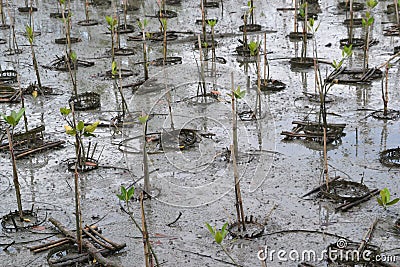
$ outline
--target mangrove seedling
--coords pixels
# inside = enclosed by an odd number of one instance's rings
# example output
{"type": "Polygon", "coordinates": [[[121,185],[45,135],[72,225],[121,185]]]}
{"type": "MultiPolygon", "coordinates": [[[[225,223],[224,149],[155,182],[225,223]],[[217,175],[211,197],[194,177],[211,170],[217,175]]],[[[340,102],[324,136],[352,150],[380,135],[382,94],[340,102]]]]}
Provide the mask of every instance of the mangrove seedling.
{"type": "Polygon", "coordinates": [[[42,88],[42,87],[39,70],[37,61],[35,53],[33,44],[34,40],[34,32],[32,27],[28,26],[26,26],[26,32],[28,40],[30,45],[33,64],[36,76],[39,89],[40,91],[42,88]]]}
{"type": "Polygon", "coordinates": [[[213,228],[209,223],[206,223],[206,226],[209,231],[214,239],[215,242],[221,247],[224,252],[234,264],[234,265],[239,266],[237,263],[228,252],[226,248],[222,243],[228,233],[227,226],[228,228],[228,222],[226,222],[222,227],[220,231],[216,230],[216,227],[213,228]]]}
{"type": "Polygon", "coordinates": [[[161,18],[159,19],[161,24],[163,35],[163,65],[165,65],[167,58],[167,19],[165,18],[161,18]]]}
{"type": "Polygon", "coordinates": [[[245,96],[246,91],[240,89],[240,85],[235,91],[234,88],[234,78],[232,72],[231,76],[232,84],[231,93],[228,95],[231,96],[232,120],[233,141],[230,147],[234,173],[235,192],[236,204],[235,202],[238,224],[238,231],[240,231],[242,226],[244,232],[246,229],[245,222],[245,218],[241,194],[240,185],[239,175],[237,167],[238,149],[237,123],[238,116],[237,115],[237,101],[245,96]]]}
{"type": "Polygon", "coordinates": [[[362,18],[362,24],[366,31],[365,36],[364,52],[363,69],[363,74],[365,74],[365,73],[368,68],[369,48],[370,31],[374,22],[374,18],[371,14],[372,9],[376,7],[379,1],[375,0],[367,0],[366,5],[367,3],[367,10],[365,14],[365,17],[362,18]]]}
{"type": "Polygon", "coordinates": [[[396,198],[391,200],[391,196],[390,192],[388,188],[385,188],[380,191],[380,196],[376,198],[379,205],[380,206],[384,208],[385,211],[389,205],[390,206],[391,206],[399,202],[400,200],[400,198],[396,198]]]}
{"type": "Polygon", "coordinates": [[[208,20],[207,23],[211,28],[211,40],[212,44],[211,42],[212,48],[212,60],[214,63],[216,59],[215,48],[214,32],[214,28],[217,23],[217,20],[208,20]]]}
{"type": "Polygon", "coordinates": [[[144,208],[143,201],[143,193],[140,194],[140,201],[142,220],[142,226],[141,228],[134,217],[129,205],[129,201],[133,198],[135,190],[134,186],[127,188],[121,185],[120,189],[121,193],[116,196],[125,203],[126,209],[121,206],[121,210],[127,214],[130,218],[134,225],[141,233],[143,237],[145,260],[145,266],[148,267],[153,266],[153,257],[156,264],[156,266],[160,266],[156,255],[151,245],[147,229],[145,218],[144,208]]]}
{"type": "Polygon", "coordinates": [[[76,155],[77,162],[79,167],[85,166],[89,153],[89,151],[85,151],[83,140],[84,137],[95,137],[94,132],[99,124],[99,120],[93,123],[85,126],[85,123],[81,120],[77,122],[75,118],[74,112],[71,111],[73,110],[68,108],[62,107],[64,108],[60,108],[60,112],[63,117],[67,123],[64,127],[68,135],[76,137],[75,145],[76,155]],[[71,119],[69,115],[73,115],[71,119]]]}
{"type": "Polygon", "coordinates": [[[18,176],[16,161],[14,154],[13,138],[14,132],[15,127],[17,126],[25,111],[25,108],[21,108],[18,112],[12,111],[11,112],[8,116],[1,113],[0,114],[3,118],[9,125],[11,128],[11,133],[9,127],[6,128],[6,130],[8,138],[10,155],[11,155],[11,160],[13,168],[13,181],[15,189],[18,209],[19,215],[22,222],[23,218],[22,200],[21,196],[20,187],[18,176]]]}
{"type": "Polygon", "coordinates": [[[257,41],[251,41],[248,45],[249,50],[250,52],[250,56],[257,56],[257,54],[258,54],[261,42],[257,41]]]}
{"type": "Polygon", "coordinates": [[[144,75],[144,79],[145,81],[148,80],[148,64],[147,53],[146,34],[145,29],[148,24],[148,20],[146,19],[145,19],[142,21],[138,20],[137,23],[142,32],[143,50],[143,57],[144,75]]]}
{"type": "MultiPolygon", "coordinates": [[[[318,31],[320,24],[315,25],[315,20],[311,17],[308,22],[307,28],[312,32],[313,36],[313,53],[314,69],[316,80],[316,88],[318,92],[320,102],[319,123],[323,130],[323,148],[324,168],[324,172],[326,184],[326,190],[330,191],[329,190],[329,174],[328,169],[327,144],[327,129],[328,131],[327,115],[326,98],[329,91],[335,83],[332,81],[328,82],[329,79],[323,79],[322,76],[318,58],[318,54],[317,43],[315,37],[317,31],[318,31]]],[[[333,73],[339,69],[343,64],[344,61],[352,55],[352,45],[348,46],[344,46],[342,50],[342,57],[339,61],[333,60],[332,65],[335,69],[333,73]]]]}
{"type": "Polygon", "coordinates": [[[115,51],[114,45],[115,45],[114,41],[114,37],[116,30],[117,25],[118,23],[117,19],[116,19],[111,16],[106,16],[105,18],[108,25],[108,30],[110,31],[111,37],[111,62],[114,62],[115,54],[114,55],[115,51]]]}
{"type": "Polygon", "coordinates": [[[146,139],[147,129],[147,123],[149,116],[150,115],[143,115],[139,117],[139,122],[142,124],[143,128],[143,150],[142,148],[143,154],[143,161],[144,181],[144,192],[148,194],[150,194],[151,187],[150,186],[149,172],[148,159],[146,143],[147,143],[146,139]]]}

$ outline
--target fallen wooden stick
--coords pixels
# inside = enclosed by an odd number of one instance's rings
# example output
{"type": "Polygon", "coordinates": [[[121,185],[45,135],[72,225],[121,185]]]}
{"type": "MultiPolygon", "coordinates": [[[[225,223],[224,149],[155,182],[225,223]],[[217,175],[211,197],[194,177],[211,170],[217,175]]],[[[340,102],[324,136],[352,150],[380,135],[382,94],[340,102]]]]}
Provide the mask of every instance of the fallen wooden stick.
{"type": "Polygon", "coordinates": [[[36,253],[44,251],[49,249],[52,248],[65,244],[71,241],[71,239],[67,238],[62,238],[60,239],[43,244],[42,244],[28,248],[34,253],[36,253]]]}
{"type": "Polygon", "coordinates": [[[98,232],[96,227],[91,226],[87,225],[86,224],[85,229],[87,228],[88,230],[102,239],[113,246],[115,249],[119,250],[126,246],[124,245],[126,244],[118,244],[108,239],[98,232]]]}
{"type": "Polygon", "coordinates": [[[99,240],[93,235],[88,231],[84,229],[82,229],[83,233],[87,235],[89,237],[95,242],[101,246],[105,248],[110,250],[114,250],[115,249],[111,246],[99,240]]]}
{"type": "MultiPolygon", "coordinates": [[[[85,239],[82,239],[82,244],[83,246],[92,257],[99,263],[105,266],[110,267],[124,267],[120,264],[112,261],[104,257],[94,245],[89,241],[85,239]]],[[[65,236],[70,238],[74,240],[74,242],[77,242],[76,237],[74,233],[66,229],[60,222],[53,218],[49,218],[49,221],[65,235],[65,236]]],[[[126,246],[126,244],[122,244],[118,246],[122,248],[126,246]]]]}
{"type": "MultiPolygon", "coordinates": [[[[303,198],[317,192],[322,190],[322,189],[326,187],[326,183],[324,183],[324,184],[313,189],[307,193],[302,196],[302,198],[303,198]]],[[[329,184],[334,181],[335,181],[341,177],[339,176],[338,176],[334,177],[334,178],[330,180],[328,184],[329,184]]]]}
{"type": "Polygon", "coordinates": [[[369,228],[365,235],[364,236],[362,240],[358,249],[359,254],[363,253],[366,247],[372,236],[373,232],[374,231],[377,224],[378,220],[376,217],[374,221],[372,224],[369,228]]]}
{"type": "Polygon", "coordinates": [[[37,253],[51,249],[62,245],[67,244],[71,242],[71,240],[67,238],[66,238],[62,240],[57,240],[59,241],[52,244],[45,244],[47,245],[41,248],[38,248],[34,250],[32,250],[33,253],[37,253]]]}
{"type": "Polygon", "coordinates": [[[364,202],[368,200],[379,193],[380,192],[378,189],[374,189],[364,195],[359,199],[355,201],[349,203],[345,203],[335,208],[335,211],[346,211],[359,204],[364,202]]]}
{"type": "Polygon", "coordinates": [[[29,155],[36,152],[61,145],[65,143],[65,141],[64,140],[60,140],[62,141],[51,142],[41,146],[34,149],[30,149],[19,153],[17,151],[15,154],[16,159],[20,159],[21,158],[29,155]]]}

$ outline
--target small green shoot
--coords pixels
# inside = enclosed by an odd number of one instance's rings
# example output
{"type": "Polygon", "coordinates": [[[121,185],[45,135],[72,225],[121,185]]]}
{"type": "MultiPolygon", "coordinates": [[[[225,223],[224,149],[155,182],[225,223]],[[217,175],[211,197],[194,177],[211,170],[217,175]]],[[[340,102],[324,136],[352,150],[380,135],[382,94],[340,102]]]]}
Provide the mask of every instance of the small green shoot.
{"type": "Polygon", "coordinates": [[[391,196],[390,192],[388,188],[385,188],[380,191],[380,197],[377,197],[377,200],[378,204],[384,208],[385,211],[389,205],[390,206],[391,206],[399,202],[400,200],[399,198],[394,198],[396,199],[391,200],[391,196]]]}
{"type": "Polygon", "coordinates": [[[70,55],[71,60],[74,62],[78,61],[77,60],[77,55],[75,51],[72,51],[70,55]]]}
{"type": "Polygon", "coordinates": [[[23,115],[25,111],[25,108],[21,108],[18,112],[14,111],[11,111],[11,114],[9,115],[8,116],[1,113],[0,114],[7,123],[13,127],[15,127],[19,122],[23,115]]]}
{"type": "Polygon", "coordinates": [[[333,60],[332,65],[335,69],[336,70],[340,68],[343,64],[345,59],[349,58],[352,54],[352,45],[348,45],[350,46],[344,46],[342,50],[342,59],[339,61],[333,60]]]}
{"type": "Polygon", "coordinates": [[[299,9],[299,15],[301,18],[305,18],[306,9],[307,7],[307,3],[305,3],[301,5],[299,9]]]}
{"type": "Polygon", "coordinates": [[[207,24],[212,28],[215,27],[216,23],[217,25],[217,20],[207,20],[207,24]]]}
{"type": "MultiPolygon", "coordinates": [[[[87,137],[92,137],[96,136],[93,133],[96,129],[100,122],[101,121],[97,121],[89,125],[85,126],[84,122],[83,121],[79,121],[76,125],[76,129],[72,127],[72,123],[69,122],[68,125],[64,125],[65,130],[68,135],[74,136],[77,134],[87,137]]],[[[60,112],[65,118],[71,113],[71,109],[63,107],[64,108],[60,108],[60,112]]]]}
{"type": "Polygon", "coordinates": [[[367,0],[366,4],[367,4],[368,7],[372,9],[372,8],[377,7],[375,6],[379,3],[378,2],[377,0],[367,0]]]}
{"type": "Polygon", "coordinates": [[[149,115],[144,115],[139,117],[139,121],[141,124],[145,124],[147,121],[149,117],[149,115]]]}
{"type": "Polygon", "coordinates": [[[127,203],[133,196],[135,191],[135,187],[133,186],[127,190],[124,186],[121,186],[121,193],[119,194],[117,194],[117,196],[120,200],[125,202],[127,203]]]}
{"type": "Polygon", "coordinates": [[[114,60],[112,63],[111,74],[112,74],[112,78],[116,78],[118,74],[117,64],[114,60]]]}
{"type": "Polygon", "coordinates": [[[28,39],[28,40],[31,46],[33,44],[34,36],[33,28],[27,25],[26,27],[26,31],[28,39]]]}
{"type": "MultiPolygon", "coordinates": [[[[238,88],[232,93],[234,93],[234,97],[237,99],[241,99],[245,96],[246,92],[245,90],[241,90],[239,85],[238,88]]],[[[227,94],[230,96],[232,96],[232,94],[227,94]]]]}
{"type": "Polygon", "coordinates": [[[146,19],[142,20],[144,21],[137,20],[137,25],[138,23],[139,28],[143,30],[148,24],[148,20],[146,19]]]}
{"type": "Polygon", "coordinates": [[[222,245],[222,241],[224,240],[228,233],[227,226],[228,228],[228,223],[226,222],[222,227],[220,231],[217,231],[215,227],[214,228],[208,223],[206,223],[206,226],[209,231],[213,237],[216,243],[222,248],[225,253],[236,266],[241,266],[236,263],[236,262],[228,252],[224,246],[222,245]]]}
{"type": "Polygon", "coordinates": [[[215,227],[211,227],[209,223],[206,223],[206,226],[210,232],[217,244],[221,245],[222,242],[225,238],[228,232],[227,229],[228,224],[227,222],[222,226],[221,231],[217,231],[215,227]]]}
{"type": "Polygon", "coordinates": [[[261,42],[253,41],[251,41],[248,45],[248,47],[250,51],[250,55],[253,56],[257,55],[257,53],[258,53],[261,42]]]}
{"type": "Polygon", "coordinates": [[[105,18],[107,23],[109,26],[109,30],[112,31],[114,30],[117,25],[117,23],[118,23],[116,19],[110,16],[106,16],[105,18]]]}
{"type": "Polygon", "coordinates": [[[365,18],[362,18],[362,23],[363,27],[371,26],[374,22],[374,18],[371,16],[370,12],[366,12],[365,18]]]}

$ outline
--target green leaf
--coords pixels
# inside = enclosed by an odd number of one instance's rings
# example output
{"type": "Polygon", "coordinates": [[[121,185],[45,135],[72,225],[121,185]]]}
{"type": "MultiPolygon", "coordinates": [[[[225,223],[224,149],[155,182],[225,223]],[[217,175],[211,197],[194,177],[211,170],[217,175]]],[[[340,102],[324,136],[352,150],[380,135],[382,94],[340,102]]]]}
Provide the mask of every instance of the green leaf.
{"type": "Polygon", "coordinates": [[[25,108],[21,108],[15,116],[15,117],[16,124],[18,124],[19,121],[23,115],[25,111],[25,108]]]}
{"type": "Polygon", "coordinates": [[[76,129],[75,129],[68,125],[65,125],[64,127],[66,131],[66,132],[68,135],[75,136],[76,134],[76,129]]]}
{"type": "Polygon", "coordinates": [[[145,124],[147,121],[149,117],[149,115],[143,115],[145,116],[141,116],[139,117],[139,121],[141,124],[145,124]]]}
{"type": "Polygon", "coordinates": [[[226,235],[227,235],[228,231],[227,232],[228,222],[226,222],[223,226],[221,230],[221,232],[223,236],[224,239],[226,235]]]}
{"type": "Polygon", "coordinates": [[[211,27],[213,27],[217,24],[217,20],[207,20],[207,24],[211,27]]]}
{"type": "Polygon", "coordinates": [[[381,199],[382,198],[377,198],[379,197],[376,198],[379,205],[383,207],[384,205],[381,199]]]}
{"type": "Polygon", "coordinates": [[[130,200],[133,196],[135,191],[135,187],[133,185],[129,190],[128,188],[127,195],[127,199],[130,200]]]}
{"type": "Polygon", "coordinates": [[[215,234],[215,237],[214,238],[217,243],[220,244],[222,243],[223,239],[221,232],[217,231],[215,234]]]}
{"type": "Polygon", "coordinates": [[[368,20],[368,26],[371,26],[374,22],[374,18],[372,17],[371,16],[368,20]]]}
{"type": "Polygon", "coordinates": [[[111,27],[112,25],[113,18],[110,16],[106,16],[105,18],[108,25],[111,27]]]}
{"type": "Polygon", "coordinates": [[[167,28],[167,19],[165,18],[164,18],[160,19],[164,32],[167,28]]]}
{"type": "Polygon", "coordinates": [[[26,27],[26,31],[29,43],[32,45],[33,43],[34,36],[33,32],[33,28],[27,25],[26,27]]]}
{"type": "Polygon", "coordinates": [[[367,24],[366,20],[363,18],[362,19],[362,25],[364,28],[367,24]]]}
{"type": "Polygon", "coordinates": [[[372,9],[372,8],[377,7],[375,6],[379,3],[378,2],[377,0],[368,0],[367,2],[367,6],[372,9]]]}
{"type": "Polygon", "coordinates": [[[13,116],[7,116],[5,119],[7,123],[14,127],[14,126],[18,125],[17,124],[13,116]]]}
{"type": "Polygon", "coordinates": [[[117,68],[117,64],[114,60],[112,63],[111,74],[112,72],[112,77],[115,78],[117,76],[118,72],[117,68]]]}
{"type": "Polygon", "coordinates": [[[82,131],[84,128],[84,122],[83,121],[79,121],[77,125],[77,129],[78,131],[82,131]]]}
{"type": "Polygon", "coordinates": [[[248,48],[249,46],[251,56],[255,56],[257,54],[259,46],[260,46],[260,42],[252,41],[248,44],[248,48]]]}
{"type": "Polygon", "coordinates": [[[383,204],[387,204],[390,200],[390,193],[388,189],[386,188],[385,188],[381,190],[380,193],[381,199],[383,203],[383,204]]]}
{"type": "Polygon", "coordinates": [[[241,91],[240,88],[240,86],[238,86],[237,90],[234,91],[234,95],[236,99],[241,99],[245,96],[246,92],[245,90],[241,91]]]}
{"type": "Polygon", "coordinates": [[[92,133],[95,131],[100,122],[101,121],[97,121],[92,124],[84,127],[84,132],[87,133],[91,134],[92,133]]]}
{"type": "Polygon", "coordinates": [[[309,19],[309,24],[312,29],[313,27],[315,22],[316,21],[312,18],[309,19]]]}
{"type": "Polygon", "coordinates": [[[60,109],[60,113],[64,116],[66,116],[70,114],[71,113],[71,109],[63,107],[61,108],[60,109]]]}
{"type": "Polygon", "coordinates": [[[386,204],[386,205],[390,206],[395,204],[399,202],[400,200],[399,198],[395,198],[397,199],[394,199],[386,204]]]}
{"type": "Polygon", "coordinates": [[[214,238],[215,236],[215,230],[211,227],[209,223],[206,223],[206,226],[209,231],[212,235],[214,238]]]}
{"type": "Polygon", "coordinates": [[[77,59],[77,55],[75,51],[72,51],[70,55],[71,60],[74,62],[76,62],[77,59]]]}

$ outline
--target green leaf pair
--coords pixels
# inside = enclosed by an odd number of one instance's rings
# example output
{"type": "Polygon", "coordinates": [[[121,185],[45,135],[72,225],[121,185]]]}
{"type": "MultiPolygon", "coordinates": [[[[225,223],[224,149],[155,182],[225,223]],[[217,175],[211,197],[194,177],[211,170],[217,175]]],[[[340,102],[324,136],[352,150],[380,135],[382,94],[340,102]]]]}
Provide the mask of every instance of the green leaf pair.
{"type": "Polygon", "coordinates": [[[121,193],[116,196],[122,201],[128,202],[133,196],[134,194],[135,188],[133,186],[127,190],[124,186],[121,186],[121,193]]]}
{"type": "Polygon", "coordinates": [[[217,231],[215,227],[211,227],[209,223],[206,223],[206,226],[214,238],[217,244],[221,245],[222,242],[225,238],[228,232],[227,229],[228,224],[227,222],[222,226],[221,231],[217,231]]]}
{"type": "Polygon", "coordinates": [[[388,188],[385,188],[380,191],[380,197],[377,197],[377,201],[380,206],[381,206],[386,210],[388,205],[389,206],[390,206],[395,204],[399,202],[400,200],[399,198],[394,198],[396,199],[391,200],[391,197],[390,192],[388,188]]]}
{"type": "Polygon", "coordinates": [[[217,20],[207,20],[207,24],[212,28],[217,24],[217,20]]]}
{"type": "Polygon", "coordinates": [[[105,18],[107,23],[110,27],[109,29],[110,31],[114,29],[117,25],[118,21],[117,23],[117,20],[110,16],[106,16],[105,18]]]}
{"type": "MultiPolygon", "coordinates": [[[[234,96],[237,99],[241,99],[245,96],[246,92],[244,89],[242,92],[239,85],[238,87],[234,92],[233,90],[234,96]]],[[[227,95],[232,96],[232,94],[229,94],[227,95]]]]}
{"type": "Polygon", "coordinates": [[[149,115],[144,115],[139,117],[139,121],[141,124],[145,124],[147,121],[149,117],[149,115]]]}
{"type": "Polygon", "coordinates": [[[15,127],[19,122],[23,115],[25,111],[25,108],[21,108],[18,112],[12,111],[11,112],[10,116],[9,114],[8,116],[1,113],[0,114],[7,123],[13,127],[15,127]]]}
{"type": "Polygon", "coordinates": [[[253,56],[257,55],[261,42],[253,41],[251,41],[248,45],[250,51],[250,55],[253,56]]]}

